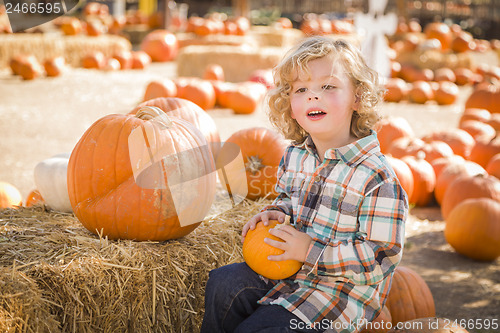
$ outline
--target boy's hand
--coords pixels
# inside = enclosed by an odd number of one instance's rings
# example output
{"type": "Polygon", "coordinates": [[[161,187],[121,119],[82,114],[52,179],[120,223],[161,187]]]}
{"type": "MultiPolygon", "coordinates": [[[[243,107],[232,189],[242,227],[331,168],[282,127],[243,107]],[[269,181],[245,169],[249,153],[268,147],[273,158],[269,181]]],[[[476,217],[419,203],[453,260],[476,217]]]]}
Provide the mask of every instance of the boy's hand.
{"type": "Polygon", "coordinates": [[[305,262],[312,239],[308,234],[297,230],[292,226],[288,225],[280,225],[279,229],[273,228],[269,230],[270,234],[271,234],[283,240],[284,241],[277,241],[265,237],[264,242],[272,246],[285,251],[282,255],[272,255],[267,258],[272,261],[292,260],[296,260],[300,262],[305,262]]]}
{"type": "Polygon", "coordinates": [[[277,220],[281,223],[284,223],[286,214],[280,211],[276,210],[271,210],[267,211],[261,212],[249,219],[249,220],[243,227],[241,237],[241,241],[243,242],[246,235],[249,229],[254,230],[257,223],[260,221],[266,226],[269,224],[269,220],[277,220]]]}

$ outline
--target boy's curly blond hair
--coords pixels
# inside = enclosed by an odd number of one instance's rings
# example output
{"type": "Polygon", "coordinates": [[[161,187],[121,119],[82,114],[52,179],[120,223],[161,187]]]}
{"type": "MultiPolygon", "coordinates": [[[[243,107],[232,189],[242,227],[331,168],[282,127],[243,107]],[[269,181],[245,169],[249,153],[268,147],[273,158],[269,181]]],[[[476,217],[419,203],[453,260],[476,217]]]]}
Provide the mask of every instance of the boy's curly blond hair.
{"type": "Polygon", "coordinates": [[[267,98],[269,108],[268,115],[271,122],[286,138],[292,140],[296,143],[300,143],[304,141],[308,134],[291,116],[290,93],[293,82],[297,80],[299,73],[308,73],[307,66],[309,61],[333,54],[335,61],[339,61],[353,84],[355,93],[359,103],[358,110],[354,111],[351,123],[351,131],[353,135],[359,138],[369,135],[371,130],[379,117],[375,107],[382,99],[384,90],[379,82],[377,72],[367,66],[359,50],[348,42],[341,39],[334,39],[321,36],[307,37],[297,46],[289,51],[274,69],[274,78],[275,88],[269,91],[267,98]]]}

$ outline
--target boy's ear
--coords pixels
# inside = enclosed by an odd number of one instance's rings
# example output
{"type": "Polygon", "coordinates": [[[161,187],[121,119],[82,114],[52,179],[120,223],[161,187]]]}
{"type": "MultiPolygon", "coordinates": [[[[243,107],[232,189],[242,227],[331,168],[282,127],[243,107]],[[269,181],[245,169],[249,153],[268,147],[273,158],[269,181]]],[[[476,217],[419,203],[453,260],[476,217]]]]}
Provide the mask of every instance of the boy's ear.
{"type": "Polygon", "coordinates": [[[354,111],[358,111],[360,100],[361,102],[361,98],[360,95],[358,91],[356,91],[354,98],[353,109],[354,111]]]}
{"type": "Polygon", "coordinates": [[[361,98],[359,98],[359,95],[355,95],[354,98],[354,103],[352,104],[352,108],[354,111],[358,111],[359,105],[359,101],[360,103],[361,98]]]}

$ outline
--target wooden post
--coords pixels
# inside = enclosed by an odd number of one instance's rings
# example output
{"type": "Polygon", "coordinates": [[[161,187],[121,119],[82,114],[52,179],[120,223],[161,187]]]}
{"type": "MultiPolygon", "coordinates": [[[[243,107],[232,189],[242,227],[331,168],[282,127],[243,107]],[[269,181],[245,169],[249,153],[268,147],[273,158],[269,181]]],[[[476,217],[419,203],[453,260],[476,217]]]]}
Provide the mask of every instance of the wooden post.
{"type": "Polygon", "coordinates": [[[408,5],[406,0],[397,0],[397,13],[398,17],[404,17],[406,22],[407,21],[409,20],[408,13],[408,9],[407,7],[408,5]]]}
{"type": "Polygon", "coordinates": [[[232,4],[233,16],[242,16],[248,18],[249,18],[250,7],[249,4],[249,0],[232,0],[232,4]]]}
{"type": "Polygon", "coordinates": [[[168,29],[170,25],[171,19],[171,6],[176,4],[175,3],[175,2],[171,0],[157,0],[162,3],[161,4],[162,12],[163,12],[161,26],[162,29],[168,29]]]}

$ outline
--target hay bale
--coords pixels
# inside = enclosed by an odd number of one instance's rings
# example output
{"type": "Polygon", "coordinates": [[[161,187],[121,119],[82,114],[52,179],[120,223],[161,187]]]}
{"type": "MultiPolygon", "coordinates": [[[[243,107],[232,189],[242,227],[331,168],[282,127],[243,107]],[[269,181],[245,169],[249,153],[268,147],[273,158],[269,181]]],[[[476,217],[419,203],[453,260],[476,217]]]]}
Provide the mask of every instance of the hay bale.
{"type": "Polygon", "coordinates": [[[453,69],[461,67],[474,68],[475,65],[470,51],[457,54],[450,52],[445,53],[439,50],[432,49],[427,50],[418,49],[412,52],[405,52],[398,55],[396,59],[399,63],[411,65],[420,69],[428,69],[435,70],[439,68],[446,67],[453,69]]]}
{"type": "Polygon", "coordinates": [[[204,289],[209,270],[230,263],[242,261],[240,235],[242,224],[271,201],[262,200],[257,202],[244,201],[234,208],[204,222],[192,233],[181,239],[163,242],[136,242],[128,240],[112,241],[94,236],[84,228],[74,215],[48,211],[42,206],[27,208],[0,210],[0,331],[13,332],[29,331],[44,332],[98,332],[199,332],[204,310],[204,289]],[[1,326],[16,324],[16,328],[10,331],[1,326]],[[43,326],[37,319],[44,320],[43,326]]]}
{"type": "Polygon", "coordinates": [[[81,59],[91,51],[101,51],[107,57],[111,57],[114,53],[118,53],[120,51],[130,51],[132,48],[131,43],[123,37],[115,35],[103,35],[94,37],[82,35],[77,35],[73,36],[64,36],[63,40],[64,42],[64,55],[67,63],[75,67],[81,66],[81,59]]]}
{"type": "Polygon", "coordinates": [[[131,50],[131,45],[129,41],[122,37],[114,35],[104,35],[95,37],[83,35],[69,36],[65,36],[58,33],[36,33],[28,34],[18,33],[16,34],[0,34],[0,68],[8,66],[11,58],[16,55],[21,54],[32,54],[41,62],[50,57],[63,56],[68,64],[76,67],[80,65],[82,57],[90,51],[97,50],[103,52],[106,56],[110,56],[114,53],[121,50],[131,50]]]}
{"type": "Polygon", "coordinates": [[[278,28],[271,26],[252,26],[252,27],[249,33],[252,36],[256,39],[260,46],[273,46],[289,48],[295,44],[301,39],[305,36],[303,32],[298,29],[288,29],[278,28]]]}
{"type": "Polygon", "coordinates": [[[205,67],[210,64],[219,64],[224,70],[226,81],[233,82],[238,82],[245,81],[250,77],[251,73],[257,69],[264,69],[276,66],[286,50],[279,47],[263,47],[231,46],[225,45],[217,46],[193,45],[182,48],[177,57],[177,72],[178,76],[187,76],[202,77],[205,67]]]}
{"type": "Polygon", "coordinates": [[[60,332],[58,322],[50,311],[50,304],[43,297],[42,291],[38,287],[33,278],[18,270],[15,265],[17,261],[14,261],[12,267],[0,267],[0,332],[24,332],[28,331],[45,332],[60,332]]]}
{"type": "Polygon", "coordinates": [[[243,36],[235,35],[211,34],[206,36],[199,36],[193,33],[176,33],[176,36],[179,43],[180,48],[186,47],[192,45],[225,45],[238,46],[245,45],[258,46],[257,42],[252,36],[246,35],[243,36]]]}

